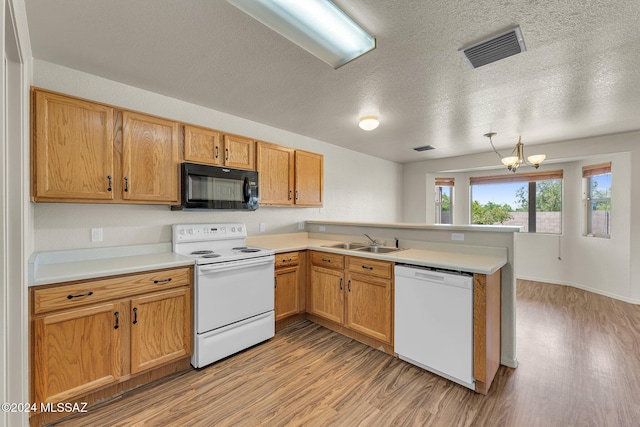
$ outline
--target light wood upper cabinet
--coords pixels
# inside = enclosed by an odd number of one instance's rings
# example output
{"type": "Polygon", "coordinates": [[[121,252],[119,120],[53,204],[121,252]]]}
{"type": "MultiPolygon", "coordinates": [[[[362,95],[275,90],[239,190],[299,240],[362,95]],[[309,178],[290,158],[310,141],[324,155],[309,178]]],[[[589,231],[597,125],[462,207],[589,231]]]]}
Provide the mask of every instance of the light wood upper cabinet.
{"type": "Polygon", "coordinates": [[[224,165],[232,168],[254,170],[256,169],[255,160],[255,141],[251,139],[233,135],[224,135],[224,165]]]}
{"type": "Polygon", "coordinates": [[[178,178],[179,152],[179,124],[175,122],[143,114],[125,111],[123,115],[123,142],[122,165],[123,183],[123,199],[127,200],[177,203],[179,199],[178,178]]]}
{"type": "Polygon", "coordinates": [[[295,204],[303,206],[322,206],[323,200],[323,155],[297,150],[295,152],[295,204]]]}
{"type": "Polygon", "coordinates": [[[254,140],[236,135],[227,135],[215,130],[189,125],[185,125],[184,156],[185,161],[216,166],[225,166],[237,169],[256,170],[256,144],[254,140]]]}
{"type": "Polygon", "coordinates": [[[259,141],[257,144],[257,168],[259,181],[260,203],[267,205],[292,205],[294,202],[293,191],[294,193],[294,150],[274,144],[259,141]]]}
{"type": "Polygon", "coordinates": [[[303,151],[259,141],[257,145],[257,170],[259,174],[260,203],[264,205],[281,206],[322,206],[323,194],[323,155],[303,151]]]}
{"type": "Polygon", "coordinates": [[[38,202],[174,204],[179,201],[179,150],[180,146],[179,123],[138,113],[115,109],[106,105],[34,88],[32,92],[32,200],[38,202]]]}
{"type": "Polygon", "coordinates": [[[70,199],[74,201],[110,200],[114,198],[113,184],[114,176],[114,112],[112,108],[102,105],[57,94],[41,91],[33,91],[32,96],[33,109],[32,158],[32,201],[56,201],[60,199],[70,199]]]}
{"type": "Polygon", "coordinates": [[[222,145],[222,134],[218,131],[189,125],[185,125],[184,128],[184,160],[190,162],[215,165],[222,165],[224,162],[224,155],[222,145]]]}

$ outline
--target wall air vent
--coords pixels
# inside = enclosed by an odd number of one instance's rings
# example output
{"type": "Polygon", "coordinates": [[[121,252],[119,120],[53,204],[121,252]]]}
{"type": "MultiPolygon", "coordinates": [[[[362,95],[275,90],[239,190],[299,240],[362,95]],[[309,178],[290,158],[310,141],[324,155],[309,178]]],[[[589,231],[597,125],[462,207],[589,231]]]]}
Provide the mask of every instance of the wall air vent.
{"type": "Polygon", "coordinates": [[[490,38],[460,49],[459,51],[472,68],[477,68],[522,52],[526,51],[526,47],[523,38],[520,25],[500,33],[490,38]]]}
{"type": "Polygon", "coordinates": [[[431,145],[424,145],[426,146],[421,146],[413,148],[415,151],[419,152],[431,150],[435,149],[435,147],[431,145]]]}

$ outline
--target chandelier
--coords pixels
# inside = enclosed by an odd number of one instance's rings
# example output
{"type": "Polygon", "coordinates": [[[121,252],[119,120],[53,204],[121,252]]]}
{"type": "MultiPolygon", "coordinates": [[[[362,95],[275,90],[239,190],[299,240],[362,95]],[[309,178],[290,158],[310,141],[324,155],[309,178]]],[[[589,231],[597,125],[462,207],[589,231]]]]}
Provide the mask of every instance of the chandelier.
{"type": "Polygon", "coordinates": [[[547,156],[543,154],[532,155],[525,158],[524,153],[524,145],[521,141],[521,135],[519,138],[518,142],[508,157],[503,157],[495,148],[492,141],[493,136],[498,134],[495,132],[490,132],[483,135],[489,138],[490,143],[493,150],[500,158],[502,163],[508,168],[508,170],[515,173],[520,166],[525,165],[533,167],[537,169],[547,156]]]}

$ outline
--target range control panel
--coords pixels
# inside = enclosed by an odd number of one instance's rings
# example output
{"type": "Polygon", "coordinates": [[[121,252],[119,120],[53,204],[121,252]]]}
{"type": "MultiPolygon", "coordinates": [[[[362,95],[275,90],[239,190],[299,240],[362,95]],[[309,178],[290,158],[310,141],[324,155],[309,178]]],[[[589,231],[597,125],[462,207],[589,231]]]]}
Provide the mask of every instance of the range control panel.
{"type": "Polygon", "coordinates": [[[245,225],[241,223],[224,223],[220,224],[175,224],[172,228],[174,242],[204,241],[209,240],[220,240],[229,239],[246,238],[247,234],[245,225]]]}

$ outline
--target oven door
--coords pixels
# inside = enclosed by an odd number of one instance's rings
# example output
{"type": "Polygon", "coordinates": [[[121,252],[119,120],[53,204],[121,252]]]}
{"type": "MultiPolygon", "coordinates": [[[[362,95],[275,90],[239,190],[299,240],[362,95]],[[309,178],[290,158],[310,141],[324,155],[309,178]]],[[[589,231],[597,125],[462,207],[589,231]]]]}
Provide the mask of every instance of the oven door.
{"type": "Polygon", "coordinates": [[[195,307],[195,320],[197,333],[201,334],[254,316],[274,310],[274,256],[263,257],[213,264],[196,266],[195,307]]]}

